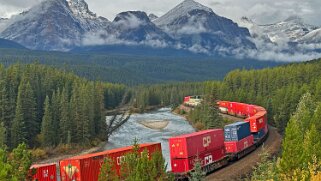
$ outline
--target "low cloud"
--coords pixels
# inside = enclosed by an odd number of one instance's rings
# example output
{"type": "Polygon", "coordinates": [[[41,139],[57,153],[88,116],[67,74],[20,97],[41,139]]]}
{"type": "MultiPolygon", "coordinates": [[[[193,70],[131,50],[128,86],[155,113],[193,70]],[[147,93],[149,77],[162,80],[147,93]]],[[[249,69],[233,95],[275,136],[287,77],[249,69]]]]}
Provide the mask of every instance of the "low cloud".
{"type": "Polygon", "coordinates": [[[186,24],[182,27],[178,27],[178,30],[174,33],[181,34],[188,34],[186,35],[192,34],[196,34],[205,33],[209,31],[204,27],[204,23],[206,20],[207,19],[198,18],[193,16],[193,17],[190,18],[186,24]]]}
{"type": "Polygon", "coordinates": [[[114,25],[124,27],[128,29],[134,29],[139,27],[140,26],[145,24],[146,22],[143,21],[137,17],[133,14],[129,12],[128,12],[125,17],[124,17],[120,20],[116,22],[114,22],[114,25]]]}

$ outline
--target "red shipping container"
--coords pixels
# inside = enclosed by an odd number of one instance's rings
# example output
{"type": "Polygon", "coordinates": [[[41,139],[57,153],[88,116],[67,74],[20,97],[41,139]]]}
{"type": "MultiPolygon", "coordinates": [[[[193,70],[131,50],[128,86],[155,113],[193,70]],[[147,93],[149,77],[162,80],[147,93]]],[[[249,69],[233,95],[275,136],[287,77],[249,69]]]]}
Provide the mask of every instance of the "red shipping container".
{"type": "MultiPolygon", "coordinates": [[[[116,170],[118,175],[120,174],[121,164],[124,160],[126,154],[132,151],[132,146],[127,146],[129,147],[125,147],[106,151],[92,154],[88,154],[74,157],[60,161],[60,165],[61,181],[97,181],[100,171],[102,165],[104,161],[105,157],[112,159],[114,163],[113,169],[116,170]]],[[[161,151],[161,143],[151,143],[149,144],[140,144],[139,152],[143,152],[146,148],[149,156],[153,153],[157,151],[161,151]]]]}
{"type": "Polygon", "coordinates": [[[247,122],[250,122],[250,128],[251,132],[255,133],[260,131],[258,130],[260,130],[265,127],[267,120],[267,112],[265,111],[261,111],[259,112],[255,115],[244,120],[247,122]]]}
{"type": "Polygon", "coordinates": [[[254,143],[254,139],[253,135],[251,135],[239,141],[235,141],[225,142],[225,145],[226,153],[237,153],[253,145],[254,143]]]}
{"type": "Polygon", "coordinates": [[[189,101],[191,96],[188,96],[184,97],[184,103],[188,102],[189,101]]]}
{"type": "Polygon", "coordinates": [[[260,106],[255,106],[256,112],[265,111],[265,108],[264,108],[260,106]]]}
{"type": "Polygon", "coordinates": [[[255,109],[255,105],[247,105],[246,107],[246,111],[245,111],[247,115],[247,117],[249,117],[254,116],[257,112],[256,107],[255,109]]]}
{"type": "MultiPolygon", "coordinates": [[[[194,167],[195,159],[198,157],[196,156],[192,156],[194,157],[184,158],[171,158],[171,162],[172,172],[177,173],[185,173],[193,169],[194,167]]],[[[198,156],[203,166],[210,164],[225,157],[225,149],[226,148],[222,147],[221,148],[205,152],[199,155],[198,156]]]]}
{"type": "Polygon", "coordinates": [[[226,101],[219,101],[217,102],[220,112],[227,114],[228,112],[228,103],[230,102],[226,101]]]}
{"type": "Polygon", "coordinates": [[[235,112],[237,116],[243,117],[247,115],[246,112],[246,107],[247,105],[243,103],[235,103],[235,112]]]}
{"type": "Polygon", "coordinates": [[[228,107],[229,101],[218,101],[217,103],[219,107],[229,108],[228,107]]]}
{"type": "Polygon", "coordinates": [[[238,103],[234,102],[229,102],[228,105],[228,114],[233,115],[237,114],[236,113],[236,104],[238,103]]]}
{"type": "Polygon", "coordinates": [[[212,130],[207,130],[193,133],[189,134],[182,135],[175,137],[170,138],[169,141],[170,154],[171,158],[188,158],[209,150],[213,150],[221,147],[224,146],[224,133],[223,129],[210,129],[212,130]]]}
{"type": "Polygon", "coordinates": [[[32,173],[34,173],[33,170],[35,170],[35,175],[32,176],[33,180],[42,181],[56,181],[57,179],[57,173],[56,164],[39,164],[37,165],[32,165],[30,169],[32,173]]]}

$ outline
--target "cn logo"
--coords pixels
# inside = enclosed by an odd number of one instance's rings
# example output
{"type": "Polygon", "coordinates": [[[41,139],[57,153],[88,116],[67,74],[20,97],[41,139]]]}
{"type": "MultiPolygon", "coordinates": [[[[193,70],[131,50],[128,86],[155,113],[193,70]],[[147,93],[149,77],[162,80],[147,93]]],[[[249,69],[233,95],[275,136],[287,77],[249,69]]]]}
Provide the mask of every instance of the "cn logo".
{"type": "Polygon", "coordinates": [[[205,165],[211,164],[213,162],[213,158],[212,155],[208,155],[210,156],[206,156],[204,159],[205,165]]]}
{"type": "Polygon", "coordinates": [[[210,145],[211,141],[211,137],[209,136],[205,136],[207,137],[203,137],[203,145],[204,147],[208,147],[210,145]]]}

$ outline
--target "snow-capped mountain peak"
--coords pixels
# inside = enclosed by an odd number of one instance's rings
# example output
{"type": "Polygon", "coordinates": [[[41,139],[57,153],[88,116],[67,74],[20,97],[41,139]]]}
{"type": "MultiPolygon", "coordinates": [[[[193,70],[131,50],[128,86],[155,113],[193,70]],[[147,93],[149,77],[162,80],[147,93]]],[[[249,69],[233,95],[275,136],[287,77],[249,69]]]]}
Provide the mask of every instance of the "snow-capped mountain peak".
{"type": "Polygon", "coordinates": [[[78,16],[79,17],[90,19],[94,19],[97,18],[96,14],[90,11],[88,7],[88,4],[83,0],[67,0],[69,6],[74,15],[78,16]]]}
{"type": "Polygon", "coordinates": [[[168,24],[176,19],[186,15],[190,12],[194,10],[200,10],[213,13],[212,9],[192,0],[185,0],[174,8],[164,15],[154,20],[154,23],[159,26],[165,25],[168,24]]]}

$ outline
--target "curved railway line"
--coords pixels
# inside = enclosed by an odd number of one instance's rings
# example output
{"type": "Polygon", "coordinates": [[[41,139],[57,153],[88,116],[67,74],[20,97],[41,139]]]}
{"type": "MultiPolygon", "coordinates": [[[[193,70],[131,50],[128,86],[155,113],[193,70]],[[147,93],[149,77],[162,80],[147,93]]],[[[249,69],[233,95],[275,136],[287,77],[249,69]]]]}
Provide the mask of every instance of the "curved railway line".
{"type": "MultiPolygon", "coordinates": [[[[254,167],[262,160],[260,155],[266,152],[271,156],[278,154],[281,147],[282,137],[278,132],[276,128],[269,126],[269,134],[265,142],[258,148],[251,153],[246,156],[238,161],[232,162],[226,166],[207,175],[206,178],[207,181],[222,181],[241,180],[247,175],[251,173],[254,167]]],[[[234,121],[244,121],[244,118],[240,118],[226,114],[219,113],[222,117],[234,121]]],[[[181,105],[180,107],[181,109],[190,111],[191,108],[181,105]]]]}

